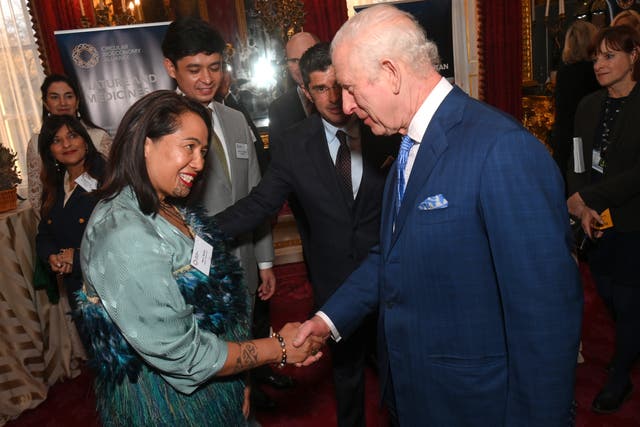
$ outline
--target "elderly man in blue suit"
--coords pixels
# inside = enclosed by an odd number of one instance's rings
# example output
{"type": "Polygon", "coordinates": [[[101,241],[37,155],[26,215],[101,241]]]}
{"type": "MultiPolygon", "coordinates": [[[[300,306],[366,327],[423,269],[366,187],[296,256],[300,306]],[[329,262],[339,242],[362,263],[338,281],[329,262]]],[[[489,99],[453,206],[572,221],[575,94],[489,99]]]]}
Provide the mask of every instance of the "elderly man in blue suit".
{"type": "MultiPolygon", "coordinates": [[[[311,334],[339,340],[349,335],[367,314],[379,308],[379,359],[382,389],[395,425],[442,427],[469,426],[565,426],[570,424],[576,362],[581,324],[582,296],[578,271],[570,252],[571,244],[561,176],[546,149],[513,119],[469,97],[437,73],[438,51],[412,16],[387,5],[377,5],[358,14],[342,27],[332,42],[332,59],[343,94],[343,108],[346,114],[356,113],[377,134],[404,134],[395,174],[389,174],[384,191],[379,245],[311,320],[303,324],[294,343],[311,334]]],[[[310,364],[318,355],[304,362],[310,364]]]]}

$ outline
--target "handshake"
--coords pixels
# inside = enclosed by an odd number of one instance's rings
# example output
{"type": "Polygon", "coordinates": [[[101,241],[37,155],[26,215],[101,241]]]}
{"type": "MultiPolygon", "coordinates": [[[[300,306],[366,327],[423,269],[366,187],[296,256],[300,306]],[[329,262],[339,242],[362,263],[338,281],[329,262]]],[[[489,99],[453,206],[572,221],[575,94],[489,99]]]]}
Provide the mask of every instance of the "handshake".
{"type": "Polygon", "coordinates": [[[299,367],[302,366],[308,366],[316,362],[321,358],[323,354],[321,350],[326,340],[330,335],[330,329],[323,319],[318,316],[314,316],[313,318],[301,324],[297,322],[287,323],[278,333],[274,333],[273,337],[277,339],[282,351],[282,356],[278,366],[283,367],[287,364],[294,364],[299,367]]]}

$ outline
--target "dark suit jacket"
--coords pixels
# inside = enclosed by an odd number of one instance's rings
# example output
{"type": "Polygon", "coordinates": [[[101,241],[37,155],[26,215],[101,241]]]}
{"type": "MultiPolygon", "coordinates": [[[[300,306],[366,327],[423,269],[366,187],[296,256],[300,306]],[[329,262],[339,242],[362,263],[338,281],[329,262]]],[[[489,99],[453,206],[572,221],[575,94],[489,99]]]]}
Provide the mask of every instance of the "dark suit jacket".
{"type": "Polygon", "coordinates": [[[637,125],[640,114],[640,84],[636,84],[621,111],[611,135],[611,144],[608,148],[606,157],[607,165],[602,179],[597,183],[591,184],[591,156],[597,130],[601,120],[603,103],[607,96],[607,91],[603,89],[584,98],[578,108],[575,121],[575,136],[582,138],[586,172],[578,174],[574,172],[573,156],[571,157],[567,175],[569,194],[578,191],[587,205],[599,213],[609,207],[615,229],[624,232],[640,230],[640,136],[637,125]]]}
{"type": "Polygon", "coordinates": [[[298,95],[295,85],[292,89],[286,92],[270,104],[268,109],[269,121],[268,133],[269,131],[270,149],[274,146],[274,139],[281,138],[283,131],[292,125],[297,123],[307,118],[304,108],[298,95]]]}
{"type": "Polygon", "coordinates": [[[560,172],[543,146],[511,118],[453,88],[436,111],[422,139],[397,218],[395,214],[396,174],[389,174],[383,198],[380,244],[322,308],[343,336],[348,336],[368,312],[379,309],[379,370],[383,389],[389,386],[387,372],[391,371],[400,426],[565,426],[570,418],[582,311],[582,292],[576,263],[571,256],[569,224],[560,172]],[[448,202],[448,207],[430,209],[421,202],[440,193],[448,202]]]}
{"type": "MultiPolygon", "coordinates": [[[[86,192],[81,186],[77,185],[66,204],[63,207],[64,195],[64,187],[57,188],[56,201],[50,212],[44,217],[40,221],[36,238],[36,253],[45,266],[49,266],[48,257],[52,254],[57,254],[62,248],[74,248],[74,259],[72,273],[63,278],[69,290],[74,291],[80,288],[82,283],[82,273],[80,267],[80,246],[85,228],[91,214],[98,201],[93,195],[86,192]]],[[[104,167],[104,160],[100,158],[98,167],[99,171],[98,182],[102,178],[104,167]]],[[[75,299],[72,295],[68,295],[71,305],[75,306],[75,299]]]]}
{"type": "Polygon", "coordinates": [[[572,148],[572,142],[575,113],[580,100],[586,95],[595,91],[600,88],[595,76],[592,61],[583,61],[575,63],[563,65],[558,71],[554,98],[555,102],[555,119],[550,144],[553,150],[553,156],[563,174],[567,167],[572,148]]]}
{"type": "Polygon", "coordinates": [[[277,211],[291,192],[296,196],[304,212],[307,223],[303,226],[299,225],[311,283],[314,289],[316,304],[322,304],[358,265],[378,240],[381,200],[384,183],[389,167],[381,168],[388,156],[395,156],[397,152],[397,138],[379,138],[372,135],[366,126],[361,126],[363,165],[363,176],[356,200],[349,202],[339,185],[337,173],[329,152],[324,130],[320,116],[314,114],[307,119],[288,129],[277,142],[270,166],[258,186],[254,188],[248,196],[216,216],[222,230],[231,236],[251,229],[277,211]]]}

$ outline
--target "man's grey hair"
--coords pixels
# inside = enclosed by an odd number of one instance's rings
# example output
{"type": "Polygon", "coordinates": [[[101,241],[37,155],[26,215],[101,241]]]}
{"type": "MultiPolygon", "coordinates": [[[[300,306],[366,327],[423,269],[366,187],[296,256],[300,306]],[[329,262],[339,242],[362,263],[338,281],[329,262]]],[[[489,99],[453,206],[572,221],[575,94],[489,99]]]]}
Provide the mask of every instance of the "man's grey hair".
{"type": "Polygon", "coordinates": [[[430,69],[437,70],[440,63],[437,47],[435,43],[427,38],[425,31],[412,15],[389,5],[376,5],[361,11],[343,25],[336,34],[331,44],[332,52],[344,43],[350,43],[350,51],[370,73],[370,78],[375,78],[380,67],[380,60],[384,58],[400,60],[408,66],[418,75],[425,75],[429,73],[430,69]]]}

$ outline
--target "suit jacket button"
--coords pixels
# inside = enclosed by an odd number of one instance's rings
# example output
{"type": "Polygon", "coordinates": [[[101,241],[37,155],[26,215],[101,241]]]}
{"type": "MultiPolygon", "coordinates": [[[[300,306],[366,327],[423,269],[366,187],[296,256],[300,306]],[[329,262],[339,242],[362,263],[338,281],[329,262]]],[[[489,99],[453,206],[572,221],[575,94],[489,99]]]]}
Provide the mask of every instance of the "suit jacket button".
{"type": "Polygon", "coordinates": [[[79,218],[78,222],[81,224],[83,224],[85,221],[85,219],[83,218],[79,218]]]}
{"type": "Polygon", "coordinates": [[[52,224],[52,220],[50,219],[48,219],[47,222],[48,225],[52,224]]]}

